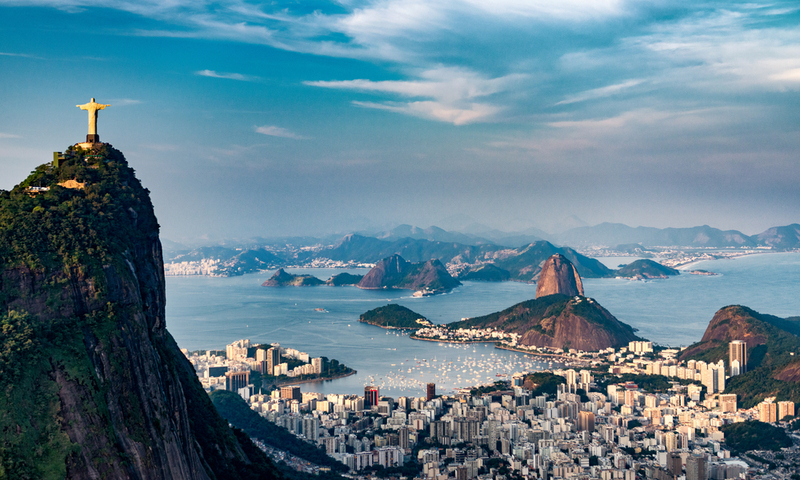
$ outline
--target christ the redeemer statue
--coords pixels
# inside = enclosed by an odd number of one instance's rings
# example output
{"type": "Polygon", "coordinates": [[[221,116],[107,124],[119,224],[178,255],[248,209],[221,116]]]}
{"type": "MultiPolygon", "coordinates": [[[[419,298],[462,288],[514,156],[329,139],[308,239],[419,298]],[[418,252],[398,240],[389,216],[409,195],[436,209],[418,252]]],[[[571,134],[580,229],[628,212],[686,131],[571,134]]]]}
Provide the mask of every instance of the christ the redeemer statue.
{"type": "Polygon", "coordinates": [[[89,111],[89,129],[86,141],[89,143],[99,143],[99,136],[97,133],[97,123],[98,111],[110,106],[109,104],[102,104],[96,103],[93,97],[89,103],[82,105],[75,105],[80,109],[89,111]]]}

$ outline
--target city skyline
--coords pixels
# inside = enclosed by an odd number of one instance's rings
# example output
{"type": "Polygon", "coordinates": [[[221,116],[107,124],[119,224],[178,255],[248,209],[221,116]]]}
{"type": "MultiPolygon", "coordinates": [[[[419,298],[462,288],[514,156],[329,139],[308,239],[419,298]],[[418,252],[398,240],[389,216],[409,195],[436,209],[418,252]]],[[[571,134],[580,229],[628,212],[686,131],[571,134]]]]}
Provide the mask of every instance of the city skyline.
{"type": "Polygon", "coordinates": [[[392,0],[302,4],[225,1],[210,5],[193,2],[116,2],[35,0],[2,2],[1,56],[4,114],[0,124],[0,188],[10,189],[33,169],[85,137],[85,113],[74,107],[92,97],[113,107],[100,113],[98,134],[125,154],[152,194],[164,238],[182,239],[339,233],[402,222],[423,227],[472,221],[507,231],[538,227],[553,232],[568,224],[572,215],[592,225],[606,221],[657,227],[711,226],[756,234],[772,226],[796,223],[800,217],[797,102],[800,83],[798,8],[789,2],[686,5],[680,2],[513,2],[403,2],[392,0]]]}

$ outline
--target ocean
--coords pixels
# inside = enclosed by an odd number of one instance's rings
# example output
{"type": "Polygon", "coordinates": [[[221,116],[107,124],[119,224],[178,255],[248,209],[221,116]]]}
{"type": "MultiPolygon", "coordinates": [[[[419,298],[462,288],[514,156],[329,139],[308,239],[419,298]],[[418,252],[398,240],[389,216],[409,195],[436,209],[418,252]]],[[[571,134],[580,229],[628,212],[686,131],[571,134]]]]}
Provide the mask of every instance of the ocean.
{"type": "MultiPolygon", "coordinates": [[[[378,384],[382,394],[422,396],[427,382],[436,382],[438,392],[444,393],[460,387],[493,381],[518,371],[553,367],[528,355],[495,349],[491,344],[456,345],[412,340],[402,333],[359,323],[358,316],[368,310],[391,303],[400,303],[436,323],[445,323],[498,311],[535,296],[535,285],[512,282],[494,283],[468,282],[447,294],[421,298],[413,298],[408,290],[385,291],[363,290],[353,287],[260,287],[272,271],[229,278],[193,276],[167,278],[167,327],[181,348],[192,350],[224,349],[225,344],[247,337],[254,343],[278,343],[317,356],[334,358],[359,372],[355,375],[331,381],[302,384],[302,390],[326,393],[363,393],[364,385],[378,384]]],[[[716,272],[716,276],[681,275],[664,280],[633,281],[617,279],[584,279],[585,294],[596,300],[620,320],[638,329],[637,334],[659,344],[685,346],[699,340],[717,309],[733,304],[746,305],[758,311],[779,316],[800,315],[800,253],[783,253],[746,256],[734,259],[702,262],[691,267],[716,272]]],[[[364,269],[288,269],[293,273],[312,274],[324,280],[342,271],[364,274],[364,269]]],[[[624,257],[611,260],[617,263],[626,263],[632,260],[624,257]]]]}

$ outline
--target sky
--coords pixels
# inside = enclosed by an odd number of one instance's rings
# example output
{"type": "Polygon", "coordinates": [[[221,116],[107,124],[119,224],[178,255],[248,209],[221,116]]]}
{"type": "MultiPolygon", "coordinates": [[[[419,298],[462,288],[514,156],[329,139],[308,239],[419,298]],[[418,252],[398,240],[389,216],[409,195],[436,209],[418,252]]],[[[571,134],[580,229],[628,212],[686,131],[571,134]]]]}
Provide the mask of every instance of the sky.
{"type": "Polygon", "coordinates": [[[795,2],[697,2],[601,0],[344,0],[339,2],[219,0],[0,0],[0,189],[10,189],[36,167],[86,137],[87,113],[75,107],[92,99],[112,106],[99,113],[98,132],[102,140],[121,150],[151,193],[164,238],[179,241],[257,236],[318,235],[407,224],[455,229],[475,223],[510,232],[536,227],[555,234],[579,220],[591,225],[607,222],[658,227],[712,226],[755,234],[773,226],[800,223],[800,6],[795,2]]]}

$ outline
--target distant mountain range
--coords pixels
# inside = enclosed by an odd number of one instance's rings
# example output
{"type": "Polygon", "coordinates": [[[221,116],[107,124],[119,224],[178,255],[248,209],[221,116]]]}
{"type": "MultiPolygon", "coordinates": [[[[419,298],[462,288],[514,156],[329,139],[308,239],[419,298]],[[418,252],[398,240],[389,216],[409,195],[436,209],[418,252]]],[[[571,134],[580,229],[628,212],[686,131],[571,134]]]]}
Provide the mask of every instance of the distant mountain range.
{"type": "MultiPolygon", "coordinates": [[[[611,276],[612,271],[597,261],[578,253],[574,248],[605,248],[609,251],[646,257],[658,252],[660,248],[763,248],[779,251],[800,249],[800,224],[774,227],[752,237],[735,230],[723,231],[706,225],[692,228],[671,228],[631,227],[621,224],[605,223],[594,226],[580,226],[554,236],[540,231],[505,235],[497,231],[485,231],[483,236],[469,233],[449,232],[437,227],[421,228],[405,225],[371,235],[349,234],[336,240],[301,237],[286,238],[287,243],[272,239],[268,245],[252,239],[239,245],[202,247],[191,250],[181,249],[179,244],[167,242],[170,251],[165,251],[165,263],[197,262],[213,260],[214,275],[229,276],[288,266],[354,266],[376,263],[395,254],[414,264],[436,259],[442,262],[454,277],[468,279],[534,281],[542,261],[558,252],[573,262],[582,277],[594,278],[611,276]],[[475,273],[485,265],[492,265],[495,269],[475,273]]],[[[170,269],[170,274],[181,274],[179,269],[170,269]]]]}

